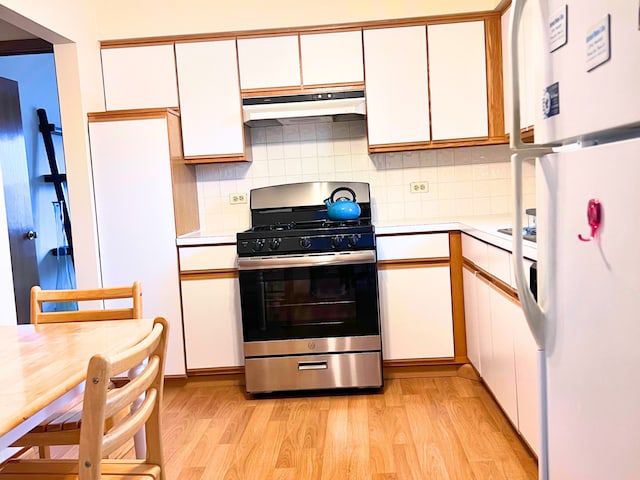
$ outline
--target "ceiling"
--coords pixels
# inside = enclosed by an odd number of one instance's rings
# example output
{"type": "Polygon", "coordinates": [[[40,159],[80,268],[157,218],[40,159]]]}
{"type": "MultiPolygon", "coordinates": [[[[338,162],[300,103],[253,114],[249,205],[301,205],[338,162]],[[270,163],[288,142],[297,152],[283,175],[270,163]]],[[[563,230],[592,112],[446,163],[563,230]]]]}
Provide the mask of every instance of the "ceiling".
{"type": "Polygon", "coordinates": [[[37,37],[15,26],[0,19],[0,41],[14,40],[33,39],[37,37]]]}

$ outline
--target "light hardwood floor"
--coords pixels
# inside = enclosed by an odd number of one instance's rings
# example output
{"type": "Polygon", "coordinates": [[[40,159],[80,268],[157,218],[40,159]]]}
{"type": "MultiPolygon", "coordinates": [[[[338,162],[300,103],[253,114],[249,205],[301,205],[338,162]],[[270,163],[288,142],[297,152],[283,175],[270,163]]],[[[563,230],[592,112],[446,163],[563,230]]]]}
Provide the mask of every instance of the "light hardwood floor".
{"type": "Polygon", "coordinates": [[[223,385],[209,380],[193,379],[183,385],[168,384],[165,390],[163,434],[168,479],[185,480],[365,480],[485,480],[528,480],[537,478],[536,463],[519,439],[491,396],[480,382],[458,377],[388,379],[381,392],[325,395],[278,395],[256,398],[245,395],[242,385],[223,385]]]}

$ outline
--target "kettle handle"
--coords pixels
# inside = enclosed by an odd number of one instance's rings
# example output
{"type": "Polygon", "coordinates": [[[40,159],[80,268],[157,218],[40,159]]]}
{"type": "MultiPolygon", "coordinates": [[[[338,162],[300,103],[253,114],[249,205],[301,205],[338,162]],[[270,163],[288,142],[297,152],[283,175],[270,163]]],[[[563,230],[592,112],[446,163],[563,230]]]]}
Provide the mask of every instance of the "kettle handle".
{"type": "Polygon", "coordinates": [[[337,187],[332,193],[330,197],[331,203],[335,202],[335,194],[341,191],[347,191],[351,194],[352,198],[352,201],[355,202],[356,200],[356,196],[355,191],[348,187],[337,187]]]}

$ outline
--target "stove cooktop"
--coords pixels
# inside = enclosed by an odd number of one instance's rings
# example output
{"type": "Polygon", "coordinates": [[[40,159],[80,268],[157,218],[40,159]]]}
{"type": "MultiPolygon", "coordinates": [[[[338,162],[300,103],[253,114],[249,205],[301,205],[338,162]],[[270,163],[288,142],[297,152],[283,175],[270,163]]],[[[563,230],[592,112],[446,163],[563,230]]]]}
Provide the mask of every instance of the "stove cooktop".
{"type": "Polygon", "coordinates": [[[237,252],[239,256],[254,256],[334,252],[369,249],[375,248],[374,228],[371,222],[371,208],[368,184],[360,182],[305,182],[294,184],[288,184],[255,189],[250,192],[252,221],[252,229],[237,233],[237,252]],[[330,220],[324,200],[332,196],[335,191],[346,188],[352,190],[362,211],[359,219],[340,221],[330,220]]]}

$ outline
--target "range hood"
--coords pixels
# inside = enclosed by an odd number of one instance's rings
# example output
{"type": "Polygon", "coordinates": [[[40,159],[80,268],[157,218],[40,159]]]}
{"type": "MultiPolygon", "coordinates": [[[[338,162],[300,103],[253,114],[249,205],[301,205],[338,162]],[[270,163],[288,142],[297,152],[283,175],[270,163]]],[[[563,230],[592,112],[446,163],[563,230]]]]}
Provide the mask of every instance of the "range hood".
{"type": "Polygon", "coordinates": [[[362,119],[366,112],[364,90],[353,90],[351,91],[327,92],[308,94],[243,98],[243,115],[244,123],[251,127],[256,126],[283,125],[322,121],[326,122],[362,119]]]}

